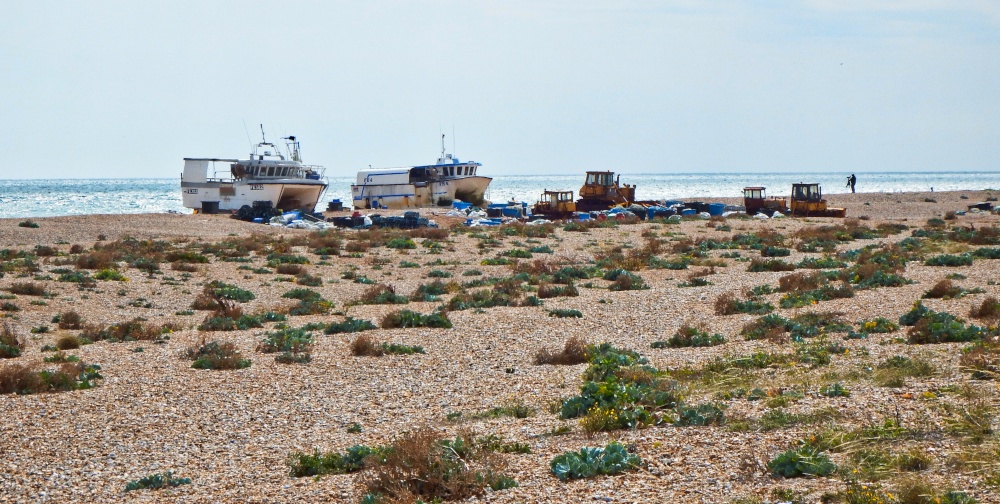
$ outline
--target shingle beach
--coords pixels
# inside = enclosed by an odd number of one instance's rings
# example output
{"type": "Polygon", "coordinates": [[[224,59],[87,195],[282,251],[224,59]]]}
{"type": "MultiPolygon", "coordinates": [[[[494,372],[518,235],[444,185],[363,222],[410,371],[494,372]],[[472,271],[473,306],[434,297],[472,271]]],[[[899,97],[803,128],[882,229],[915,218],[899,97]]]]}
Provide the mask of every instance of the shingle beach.
{"type": "MultiPolygon", "coordinates": [[[[976,256],[969,266],[930,266],[927,259],[944,255],[959,256],[999,245],[948,237],[955,226],[974,236],[1000,224],[1000,216],[988,212],[952,213],[1000,195],[1000,191],[831,195],[829,204],[847,208],[847,218],[718,219],[626,223],[571,231],[556,223],[546,237],[502,232],[506,227],[466,229],[439,209],[420,212],[451,232],[437,237],[412,236],[416,249],[358,245],[366,231],[334,231],[340,249],[319,254],[308,238],[316,232],[245,223],[220,215],[97,215],[49,218],[0,220],[2,320],[24,345],[19,356],[0,360],[0,372],[18,364],[45,369],[60,339],[84,329],[59,329],[57,316],[75,311],[86,325],[108,327],[132,321],[173,328],[157,341],[98,341],[63,352],[101,367],[94,388],[67,391],[0,395],[0,502],[361,502],[372,466],[355,473],[291,477],[289,459],[293,453],[342,452],[354,445],[382,446],[420,428],[431,428],[445,438],[464,431],[528,445],[530,452],[499,454],[517,486],[464,499],[468,502],[765,502],[844,499],[852,481],[894,496],[921,481],[938,494],[957,489],[983,502],[998,502],[1000,440],[996,436],[997,380],[976,378],[959,360],[974,341],[912,344],[909,327],[847,339],[879,316],[897,324],[919,299],[930,310],[950,313],[996,337],[996,320],[969,316],[987,297],[1000,297],[1000,260],[976,256]],[[637,427],[589,433],[578,418],[561,419],[560,402],[579,394],[588,365],[535,365],[540,349],[559,350],[573,336],[637,352],[667,380],[674,380],[686,405],[713,404],[724,412],[724,420],[705,426],[674,425],[680,406],[655,410],[657,421],[637,427]],[[648,289],[613,291],[602,275],[572,282],[579,295],[547,297],[539,304],[448,310],[453,328],[402,328],[327,335],[316,329],[309,363],[280,364],[257,346],[278,325],[319,327],[351,317],[379,324],[387,314],[403,309],[429,315],[460,293],[491,288],[462,283],[569,266],[611,268],[600,261],[650,246],[659,261],[630,267],[648,289]],[[699,240],[730,241],[735,235],[780,235],[777,246],[791,252],[775,258],[791,264],[903,241],[921,229],[941,232],[917,238],[899,275],[913,282],[893,287],[853,288],[853,295],[781,309],[780,278],[813,270],[749,272],[750,260],[761,259],[760,248],[698,248],[699,240]],[[191,306],[213,279],[252,292],[253,299],[238,304],[244,313],[287,313],[297,302],[284,294],[307,287],[333,304],[327,313],[295,315],[248,330],[206,331],[197,329],[210,313],[191,306]],[[762,284],[773,287],[757,297],[787,319],[813,312],[835,315],[850,327],[804,338],[745,339],[743,327],[762,315],[746,313],[719,315],[716,300],[729,293],[741,300],[762,284]],[[561,481],[549,469],[553,457],[587,446],[603,446],[617,439],[642,460],[638,467],[616,475],[561,481]],[[824,452],[839,469],[829,475],[781,478],[767,468],[775,457],[824,432],[851,434],[857,446],[827,446],[824,452]],[[81,271],[79,258],[109,245],[138,241],[164,243],[152,269],[120,260],[111,267],[125,278],[78,283],[68,274],[81,271]],[[232,343],[252,365],[238,370],[196,370],[184,353],[210,340],[232,343]],[[754,369],[732,368],[709,375],[704,367],[760,352],[794,356],[819,342],[828,350],[829,364],[791,359],[754,369]],[[805,230],[827,226],[895,230],[872,237],[841,236],[833,249],[804,252],[805,230]],[[362,333],[380,342],[422,346],[424,354],[353,357],[350,343],[362,333]],[[687,326],[725,337],[724,344],[704,347],[652,348],[687,326]],[[879,373],[895,355],[932,365],[933,371],[888,383],[879,373]],[[857,455],[862,448],[890,458],[917,451],[929,462],[916,470],[887,462],[881,473],[857,455]],[[169,471],[192,482],[167,489],[125,491],[128,482],[169,471]],[[406,304],[352,304],[378,283],[412,299],[406,304]],[[300,269],[321,281],[302,285],[294,274],[277,273],[273,253],[306,258],[300,269]],[[262,246],[234,261],[208,246],[252,237],[262,246]],[[178,269],[166,258],[170,251],[192,251],[209,259],[178,269]],[[934,285],[950,278],[965,294],[921,299],[934,285]],[[436,298],[413,295],[417,287],[437,280],[455,283],[436,298]],[[512,405],[531,411],[526,418],[490,413],[512,405]],[[28,283],[45,288],[42,296],[11,292],[28,283]],[[820,392],[835,383],[847,389],[849,396],[832,397],[820,392]],[[862,435],[892,424],[892,440],[862,435]],[[735,390],[757,388],[768,396],[754,401],[735,390]],[[556,309],[580,311],[581,318],[549,316],[556,309]],[[679,286],[700,277],[707,285],[679,286]],[[498,257],[511,264],[482,264],[498,257]],[[509,250],[536,251],[512,257],[509,250]],[[684,262],[684,270],[661,267],[684,262]]],[[[521,282],[524,297],[538,294],[538,282],[521,282]]],[[[409,231],[389,230],[390,237],[409,238],[409,231]]],[[[851,267],[857,255],[846,254],[843,269],[851,267]]]]}

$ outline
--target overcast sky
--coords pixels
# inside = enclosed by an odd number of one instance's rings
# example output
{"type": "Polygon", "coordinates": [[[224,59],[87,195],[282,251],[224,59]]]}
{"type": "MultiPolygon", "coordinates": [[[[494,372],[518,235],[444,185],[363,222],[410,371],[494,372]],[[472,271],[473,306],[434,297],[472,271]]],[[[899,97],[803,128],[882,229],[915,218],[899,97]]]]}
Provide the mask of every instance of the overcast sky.
{"type": "Polygon", "coordinates": [[[483,162],[487,174],[579,173],[592,168],[623,172],[926,171],[1000,171],[1000,2],[993,0],[755,0],[389,1],[41,1],[5,2],[0,37],[0,131],[5,158],[0,178],[177,177],[186,157],[247,157],[250,139],[258,141],[262,122],[270,140],[293,133],[300,138],[306,163],[325,165],[329,176],[353,176],[359,168],[429,163],[437,159],[442,132],[458,157],[483,162]]]}

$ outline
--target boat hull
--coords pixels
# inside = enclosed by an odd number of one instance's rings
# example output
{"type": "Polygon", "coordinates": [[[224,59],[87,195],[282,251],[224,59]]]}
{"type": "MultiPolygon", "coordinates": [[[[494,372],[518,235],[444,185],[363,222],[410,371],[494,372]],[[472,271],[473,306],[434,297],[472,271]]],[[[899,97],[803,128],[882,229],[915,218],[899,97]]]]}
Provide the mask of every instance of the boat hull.
{"type": "Polygon", "coordinates": [[[479,176],[469,176],[467,177],[444,178],[439,180],[420,183],[380,184],[356,184],[351,186],[354,207],[367,209],[376,208],[401,209],[451,205],[452,201],[459,200],[481,206],[486,191],[492,178],[479,176]]]}
{"type": "Polygon", "coordinates": [[[273,207],[284,211],[295,210],[314,212],[327,184],[320,180],[289,179],[260,181],[248,180],[228,182],[218,181],[192,182],[181,181],[183,205],[196,211],[217,210],[226,212],[239,210],[244,205],[251,205],[258,201],[270,201],[273,207]]]}

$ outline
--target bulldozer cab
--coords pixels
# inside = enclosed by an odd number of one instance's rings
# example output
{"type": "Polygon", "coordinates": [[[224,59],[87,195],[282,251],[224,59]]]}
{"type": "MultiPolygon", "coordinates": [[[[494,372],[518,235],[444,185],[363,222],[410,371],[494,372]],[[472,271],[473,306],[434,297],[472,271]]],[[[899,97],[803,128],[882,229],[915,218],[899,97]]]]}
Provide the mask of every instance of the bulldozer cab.
{"type": "Polygon", "coordinates": [[[793,184],[791,197],[793,201],[821,201],[822,199],[820,185],[817,183],[804,184],[806,183],[796,183],[798,184],[793,184]]]}
{"type": "Polygon", "coordinates": [[[743,191],[744,191],[744,199],[760,200],[765,199],[765,187],[745,187],[743,191]]]}
{"type": "Polygon", "coordinates": [[[587,176],[585,185],[592,186],[603,186],[605,187],[614,185],[614,173],[609,171],[605,172],[587,172],[587,176]]]}
{"type": "Polygon", "coordinates": [[[546,191],[540,196],[539,202],[543,202],[547,203],[553,207],[556,207],[560,204],[568,203],[574,201],[574,195],[573,191],[546,191]]]}
{"type": "Polygon", "coordinates": [[[576,205],[573,191],[550,191],[546,190],[540,196],[538,201],[533,208],[533,213],[556,218],[565,218],[571,216],[576,210],[576,205]]]}

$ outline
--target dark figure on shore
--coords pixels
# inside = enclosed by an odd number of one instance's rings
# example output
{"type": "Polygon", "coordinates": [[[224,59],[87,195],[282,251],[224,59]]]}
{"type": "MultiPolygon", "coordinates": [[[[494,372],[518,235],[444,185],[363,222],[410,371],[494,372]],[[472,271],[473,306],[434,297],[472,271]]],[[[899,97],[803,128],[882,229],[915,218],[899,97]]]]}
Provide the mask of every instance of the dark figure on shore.
{"type": "Polygon", "coordinates": [[[855,186],[857,178],[854,174],[853,174],[848,177],[847,184],[851,189],[852,193],[855,193],[855,186]]]}

